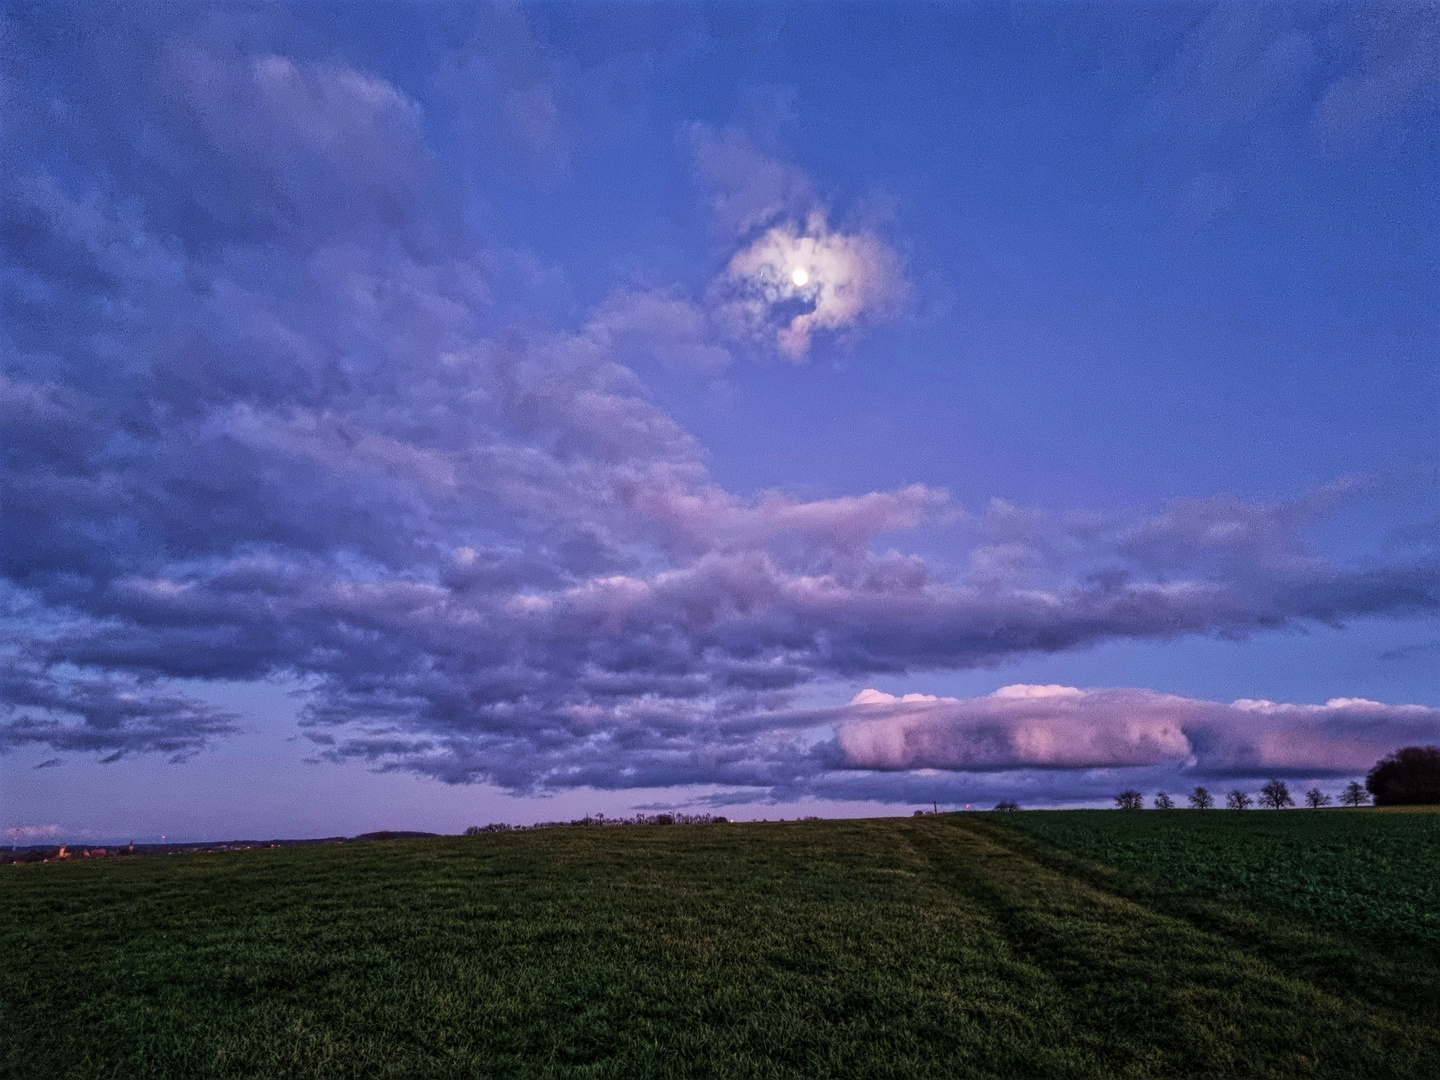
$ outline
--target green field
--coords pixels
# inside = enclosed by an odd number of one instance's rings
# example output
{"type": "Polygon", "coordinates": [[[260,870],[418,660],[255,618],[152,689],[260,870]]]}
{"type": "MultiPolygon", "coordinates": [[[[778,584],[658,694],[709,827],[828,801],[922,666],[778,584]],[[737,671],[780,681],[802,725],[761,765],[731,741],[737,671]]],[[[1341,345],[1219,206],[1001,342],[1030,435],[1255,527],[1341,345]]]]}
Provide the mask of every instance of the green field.
{"type": "Polygon", "coordinates": [[[199,1077],[1434,1077],[1440,1074],[1440,815],[1368,812],[1079,812],[754,824],[564,828],[485,835],[0,867],[0,1077],[199,1077]]]}

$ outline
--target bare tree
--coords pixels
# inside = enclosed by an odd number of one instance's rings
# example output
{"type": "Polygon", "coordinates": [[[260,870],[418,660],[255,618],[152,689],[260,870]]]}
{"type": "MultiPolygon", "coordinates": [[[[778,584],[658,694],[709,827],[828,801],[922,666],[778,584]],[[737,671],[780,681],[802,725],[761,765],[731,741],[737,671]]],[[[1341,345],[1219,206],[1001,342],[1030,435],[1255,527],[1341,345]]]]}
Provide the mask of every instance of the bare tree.
{"type": "Polygon", "coordinates": [[[1154,806],[1156,809],[1167,810],[1174,808],[1174,802],[1165,792],[1159,792],[1154,799],[1154,806]]]}
{"type": "Polygon", "coordinates": [[[1238,810],[1244,810],[1249,808],[1253,803],[1253,799],[1248,795],[1238,789],[1234,789],[1228,794],[1226,803],[1227,809],[1238,810]]]}
{"type": "Polygon", "coordinates": [[[1341,796],[1341,803],[1348,807],[1360,807],[1369,802],[1370,796],[1364,786],[1353,780],[1346,788],[1341,796]]]}
{"type": "Polygon", "coordinates": [[[997,811],[1016,811],[1020,809],[1019,805],[1015,802],[1010,800],[1002,800],[993,808],[997,811]]]}
{"type": "Polygon", "coordinates": [[[1138,791],[1131,789],[1123,792],[1115,797],[1117,808],[1124,810],[1136,810],[1143,809],[1143,795],[1138,791]]]}
{"type": "Polygon", "coordinates": [[[1313,809],[1328,806],[1332,801],[1331,796],[1322,792],[1317,785],[1305,793],[1306,805],[1313,809]]]}
{"type": "Polygon", "coordinates": [[[1188,798],[1191,808],[1204,810],[1213,807],[1214,803],[1214,799],[1207,789],[1202,786],[1197,786],[1188,798]]]}
{"type": "Polygon", "coordinates": [[[1260,805],[1276,810],[1295,805],[1294,800],[1283,781],[1273,778],[1262,787],[1260,797],[1260,805]]]}

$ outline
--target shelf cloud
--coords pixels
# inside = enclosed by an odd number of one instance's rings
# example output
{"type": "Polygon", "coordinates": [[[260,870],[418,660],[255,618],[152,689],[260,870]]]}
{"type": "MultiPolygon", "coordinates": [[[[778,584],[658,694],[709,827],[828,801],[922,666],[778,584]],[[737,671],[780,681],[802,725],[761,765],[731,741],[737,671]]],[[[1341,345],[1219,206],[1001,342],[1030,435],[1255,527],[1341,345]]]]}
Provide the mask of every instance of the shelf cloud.
{"type": "Polygon", "coordinates": [[[1440,709],[1416,705],[1388,705],[1359,698],[1335,698],[1320,706],[1242,699],[1227,704],[1132,688],[1083,690],[1069,686],[1006,686],[986,697],[964,700],[909,694],[899,698],[866,689],[835,714],[839,743],[847,767],[886,770],[922,768],[973,771],[1028,769],[1127,769],[1171,764],[1202,775],[1297,775],[1307,777],[1360,774],[1396,745],[1440,738],[1440,709]]]}

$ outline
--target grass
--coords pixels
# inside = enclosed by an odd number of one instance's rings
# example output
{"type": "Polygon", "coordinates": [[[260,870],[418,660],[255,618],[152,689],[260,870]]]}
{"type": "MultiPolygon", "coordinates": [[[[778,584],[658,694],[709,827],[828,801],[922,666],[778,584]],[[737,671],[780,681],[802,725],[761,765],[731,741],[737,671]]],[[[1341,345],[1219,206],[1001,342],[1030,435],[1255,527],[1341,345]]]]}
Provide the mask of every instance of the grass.
{"type": "Polygon", "coordinates": [[[1203,813],[1145,811],[926,816],[914,819],[572,829],[0,868],[0,1077],[65,1077],[1434,1077],[1440,1054],[1440,956],[1432,919],[1438,817],[1361,812],[1203,813]],[[1329,878],[1368,903],[1324,897],[1329,878]]]}

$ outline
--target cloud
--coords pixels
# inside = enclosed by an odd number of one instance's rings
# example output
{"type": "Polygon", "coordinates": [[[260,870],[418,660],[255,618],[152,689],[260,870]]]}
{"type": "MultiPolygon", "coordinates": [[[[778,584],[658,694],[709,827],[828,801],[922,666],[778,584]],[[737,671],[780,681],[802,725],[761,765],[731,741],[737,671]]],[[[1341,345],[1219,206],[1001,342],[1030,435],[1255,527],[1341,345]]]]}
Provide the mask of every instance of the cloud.
{"type": "Polygon", "coordinates": [[[394,229],[412,220],[426,206],[427,156],[420,134],[420,106],[386,81],[338,63],[301,64],[281,55],[235,57],[178,47],[169,72],[210,145],[258,185],[269,217],[284,228],[277,236],[304,237],[314,229],[394,229]]]}
{"type": "Polygon", "coordinates": [[[722,239],[731,243],[751,238],[779,220],[803,220],[821,204],[812,182],[797,170],[781,164],[764,154],[742,133],[733,129],[721,131],[697,124],[689,132],[697,176],[708,194],[712,227],[722,239]]]}
{"type": "Polygon", "coordinates": [[[1156,77],[1139,104],[1137,119],[1142,126],[1156,130],[1179,126],[1198,136],[1246,127],[1283,108],[1306,91],[1308,75],[1319,59],[1310,27],[1296,23],[1287,10],[1261,5],[1222,4],[1214,6],[1186,37],[1165,69],[1156,77]]]}
{"type": "Polygon", "coordinates": [[[571,118],[556,97],[563,80],[527,25],[521,9],[477,11],[475,36],[444,55],[435,78],[453,109],[452,127],[469,160],[478,168],[493,168],[497,156],[532,173],[554,177],[567,171],[572,161],[576,136],[571,118]]]}
{"type": "MultiPolygon", "coordinates": [[[[1158,193],[1182,233],[1207,227],[1248,203],[1274,197],[1277,162],[1312,163],[1316,153],[1337,156],[1372,147],[1388,134],[1395,150],[1427,132],[1440,92],[1440,12],[1433,3],[1322,6],[1226,3],[1213,5],[1188,27],[1182,10],[1173,11],[1174,46],[1163,47],[1153,77],[1133,101],[1121,138],[1131,146],[1146,189],[1158,193]]],[[[1123,16],[1102,33],[1111,68],[1122,69],[1148,53],[1136,47],[1136,21],[1123,16]]],[[[1146,18],[1144,26],[1165,36],[1166,19],[1146,18]]]]}
{"type": "Polygon", "coordinates": [[[712,222],[727,246],[740,242],[707,296],[717,322],[732,338],[757,343],[799,363],[806,358],[816,333],[838,334],[897,317],[909,290],[898,253],[872,228],[838,229],[829,224],[830,212],[805,176],[764,156],[738,131],[718,133],[698,126],[691,132],[699,177],[710,192],[712,222]]]}
{"type": "Polygon", "coordinates": [[[53,824],[45,825],[20,825],[0,827],[0,833],[9,838],[14,843],[24,840],[30,842],[47,840],[60,836],[64,830],[59,825],[53,824]]]}
{"type": "MultiPolygon", "coordinates": [[[[142,51],[155,67],[112,104],[101,79],[80,101],[94,131],[154,129],[143,170],[130,172],[129,144],[76,141],[72,165],[47,167],[47,131],[7,127],[7,228],[0,239],[3,455],[0,486],[7,526],[0,549],[0,664],[5,702],[0,749],[183,757],[224,740],[240,720],[176,688],[181,680],[295,679],[306,687],[305,727],[319,757],[522,791],[704,784],[726,791],[909,795],[937,782],[915,771],[857,770],[824,724],[797,706],[819,688],[918,671],[968,669],[1122,639],[1228,636],[1440,609],[1440,576],[1429,563],[1335,563],[1307,547],[1303,530],[1350,489],[1276,504],[1224,496],[1070,520],[1002,503],[968,515],[929,485],[820,498],[728,491],[708,470],[704,448],[658,405],[635,371],[653,361],[713,373],[725,363],[723,305],[741,304],[743,333],[802,355],[814,335],[845,332],[882,316],[901,278],[878,234],[831,227],[810,186],[781,168],[724,195],[728,269],[704,306],[669,290],[617,291],[566,332],[529,321],[503,323],[490,307],[495,257],[443,202],[418,105],[376,76],[341,64],[175,46],[142,51]],[[799,252],[811,277],[794,311],[756,284],[799,252]],[[952,558],[932,561],[901,551],[907,531],[927,523],[952,529],[952,558]]],[[[1132,738],[1099,725],[1080,756],[1169,761],[1165,731],[1132,738]]],[[[715,175],[745,164],[745,146],[722,137],[715,175]]],[[[6,98],[37,110],[47,98],[43,82],[6,98]]],[[[1058,792],[1059,781],[1035,780],[1023,789],[1058,792]]]]}
{"type": "MultiPolygon", "coordinates": [[[[27,745],[47,746],[57,750],[102,753],[109,762],[133,752],[169,754],[171,761],[183,761],[209,745],[211,740],[239,731],[236,715],[181,695],[154,692],[124,677],[80,677],[40,670],[12,661],[0,667],[0,754],[27,745]]],[[[35,767],[52,767],[62,762],[56,757],[35,767]]]]}
{"type": "Polygon", "coordinates": [[[702,308],[680,297],[657,291],[622,291],[614,295],[593,312],[584,331],[609,355],[629,364],[653,362],[673,371],[686,371],[711,376],[721,374],[731,363],[730,352],[718,343],[708,315],[702,308]]]}
{"type": "Polygon", "coordinates": [[[1301,776],[1352,775],[1365,771],[1382,755],[1405,742],[1432,741],[1440,734],[1440,709],[1416,705],[1387,705],[1359,698],[1335,698],[1322,705],[1281,704],[1244,698],[1229,704],[1186,698],[1143,689],[1091,689],[1020,685],[1000,688],[988,697],[964,700],[909,694],[898,698],[871,690],[862,691],[845,707],[827,715],[838,724],[838,740],[847,768],[882,770],[925,769],[1000,771],[1023,769],[1130,769],[1169,765],[1203,776],[1301,776]]]}
{"type": "Polygon", "coordinates": [[[1403,646],[1380,653],[1378,659],[1389,661],[1405,660],[1413,656],[1422,656],[1429,653],[1440,653],[1440,641],[1433,641],[1403,646]]]}

